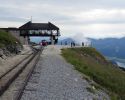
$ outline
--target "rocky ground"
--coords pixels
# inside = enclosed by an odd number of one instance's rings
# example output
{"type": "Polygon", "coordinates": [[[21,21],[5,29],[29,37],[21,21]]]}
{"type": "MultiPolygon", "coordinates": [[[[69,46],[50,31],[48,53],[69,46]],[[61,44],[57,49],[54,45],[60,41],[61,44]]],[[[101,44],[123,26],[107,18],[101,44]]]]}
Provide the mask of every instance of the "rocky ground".
{"type": "Polygon", "coordinates": [[[63,47],[59,46],[49,46],[44,49],[40,59],[25,89],[24,93],[22,97],[22,100],[109,100],[109,97],[104,91],[95,89],[91,85],[88,81],[84,79],[82,74],[75,70],[73,66],[65,61],[65,59],[59,54],[61,54],[61,50],[59,50],[63,47]]]}
{"type": "MultiPolygon", "coordinates": [[[[17,54],[9,54],[8,56],[4,55],[2,51],[1,50],[2,57],[0,57],[0,75],[1,75],[11,68],[15,65],[17,64],[28,55],[32,53],[32,51],[30,47],[26,45],[23,46],[24,48],[20,53],[16,55],[17,54]]],[[[7,51],[6,50],[6,52],[7,52],[7,51]]]]}

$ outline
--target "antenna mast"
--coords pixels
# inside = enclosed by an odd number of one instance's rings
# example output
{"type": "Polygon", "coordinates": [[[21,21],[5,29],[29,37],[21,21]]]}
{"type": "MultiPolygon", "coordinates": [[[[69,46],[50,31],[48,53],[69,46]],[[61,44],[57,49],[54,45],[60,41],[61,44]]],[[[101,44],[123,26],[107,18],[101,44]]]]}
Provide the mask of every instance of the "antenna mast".
{"type": "Polygon", "coordinates": [[[31,23],[32,21],[32,15],[31,17],[31,23]]]}

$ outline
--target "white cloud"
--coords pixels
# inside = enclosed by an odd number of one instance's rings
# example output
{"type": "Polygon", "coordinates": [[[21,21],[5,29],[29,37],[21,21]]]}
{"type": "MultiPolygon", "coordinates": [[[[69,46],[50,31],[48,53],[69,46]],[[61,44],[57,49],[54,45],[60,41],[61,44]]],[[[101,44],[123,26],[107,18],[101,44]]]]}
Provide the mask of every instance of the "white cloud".
{"type": "Polygon", "coordinates": [[[85,36],[97,38],[110,37],[118,37],[125,36],[125,28],[124,30],[125,22],[125,1],[123,0],[78,0],[80,1],[72,0],[61,0],[63,1],[57,0],[9,0],[5,0],[0,2],[0,27],[15,26],[19,27],[18,26],[30,20],[30,17],[33,16],[33,22],[46,22],[50,21],[60,27],[62,36],[71,36],[80,33],[84,34],[85,36]]]}
{"type": "Polygon", "coordinates": [[[22,23],[20,22],[8,21],[0,21],[0,28],[4,28],[13,27],[18,27],[22,25],[22,23]]]}

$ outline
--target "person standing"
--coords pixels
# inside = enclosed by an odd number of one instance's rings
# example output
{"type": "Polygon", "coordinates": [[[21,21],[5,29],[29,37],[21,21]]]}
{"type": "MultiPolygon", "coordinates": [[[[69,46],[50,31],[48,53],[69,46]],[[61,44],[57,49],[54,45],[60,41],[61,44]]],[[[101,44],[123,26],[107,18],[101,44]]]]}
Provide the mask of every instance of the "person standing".
{"type": "Polygon", "coordinates": [[[67,45],[67,41],[65,41],[65,45],[67,45]]]}
{"type": "Polygon", "coordinates": [[[71,47],[73,47],[73,42],[71,42],[71,47]]]}
{"type": "Polygon", "coordinates": [[[73,46],[75,47],[75,42],[73,42],[73,46]]]}
{"type": "Polygon", "coordinates": [[[84,46],[84,42],[82,42],[82,46],[84,46]]]}

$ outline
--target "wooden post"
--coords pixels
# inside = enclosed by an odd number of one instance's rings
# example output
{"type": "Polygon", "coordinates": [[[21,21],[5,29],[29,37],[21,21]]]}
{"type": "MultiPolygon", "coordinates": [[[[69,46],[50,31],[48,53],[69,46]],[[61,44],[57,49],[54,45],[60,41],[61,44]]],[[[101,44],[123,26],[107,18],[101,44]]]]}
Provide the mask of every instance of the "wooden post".
{"type": "Polygon", "coordinates": [[[52,35],[51,38],[51,44],[54,45],[54,40],[52,35]]]}

